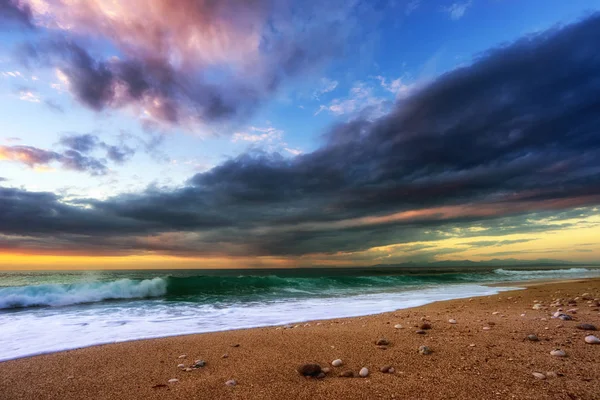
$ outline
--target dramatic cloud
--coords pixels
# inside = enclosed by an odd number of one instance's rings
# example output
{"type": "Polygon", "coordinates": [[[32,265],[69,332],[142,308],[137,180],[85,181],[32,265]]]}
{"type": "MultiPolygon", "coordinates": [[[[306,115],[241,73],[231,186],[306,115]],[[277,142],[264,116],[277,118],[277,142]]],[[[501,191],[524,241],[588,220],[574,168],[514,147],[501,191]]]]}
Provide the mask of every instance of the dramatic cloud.
{"type": "Polygon", "coordinates": [[[56,68],[72,94],[83,104],[98,111],[108,108],[130,108],[142,118],[161,123],[186,125],[199,122],[226,121],[246,116],[288,79],[317,70],[326,61],[343,54],[349,37],[361,28],[357,16],[364,18],[369,12],[366,5],[335,0],[326,4],[311,0],[298,4],[292,1],[275,2],[268,0],[228,0],[224,1],[166,0],[111,2],[96,0],[22,0],[23,6],[31,10],[32,21],[47,33],[47,38],[31,44],[21,51],[21,57],[29,64],[35,63],[56,68]],[[93,54],[82,44],[81,37],[106,42],[105,49],[114,48],[109,54],[93,54]],[[69,39],[56,39],[56,31],[69,39]]]}
{"type": "Polygon", "coordinates": [[[85,156],[78,152],[73,150],[68,150],[61,153],[41,149],[29,146],[0,146],[0,161],[5,160],[20,162],[32,168],[43,166],[48,167],[54,162],[58,162],[65,169],[83,172],[87,172],[93,175],[105,175],[108,171],[106,165],[99,160],[85,156]]]}
{"type": "Polygon", "coordinates": [[[100,140],[95,134],[70,134],[62,137],[59,144],[67,149],[57,152],[29,146],[0,146],[0,161],[5,160],[19,162],[32,168],[41,167],[49,167],[56,162],[63,168],[69,170],[89,173],[93,175],[105,175],[109,171],[106,158],[117,164],[122,164],[127,161],[135,154],[135,150],[123,143],[119,145],[110,145],[100,140]],[[93,151],[101,151],[105,152],[105,158],[98,158],[92,155],[93,151]]]}
{"type": "MultiPolygon", "coordinates": [[[[600,202],[600,116],[599,112],[600,65],[595,38],[600,36],[600,16],[595,15],[579,23],[526,38],[505,47],[493,49],[469,66],[449,72],[397,102],[392,112],[380,118],[357,118],[332,128],[325,137],[326,142],[319,150],[289,159],[275,154],[253,152],[230,160],[210,170],[193,176],[184,186],[171,190],[151,188],[142,193],[123,195],[104,200],[81,200],[71,206],[55,195],[3,189],[0,195],[0,235],[26,234],[43,243],[44,248],[71,246],[128,251],[141,250],[181,254],[296,255],[361,251],[378,246],[441,239],[460,231],[463,237],[476,236],[478,227],[489,237],[578,226],[571,219],[580,214],[597,215],[600,202]]],[[[76,146],[90,144],[83,140],[74,142],[76,146]]],[[[501,239],[492,245],[510,245],[501,239]]]]}
{"type": "Polygon", "coordinates": [[[59,143],[64,146],[67,147],[76,152],[88,154],[97,150],[104,150],[107,158],[112,161],[118,164],[122,164],[130,159],[135,154],[136,150],[122,142],[119,146],[107,144],[96,135],[92,134],[71,134],[62,137],[59,143]]]}
{"type": "MultiPolygon", "coordinates": [[[[10,22],[16,22],[25,26],[29,28],[32,27],[31,20],[32,16],[30,7],[18,0],[0,0],[0,22],[4,21],[5,23],[10,22]]],[[[0,25],[0,28],[4,25],[0,25]]]]}

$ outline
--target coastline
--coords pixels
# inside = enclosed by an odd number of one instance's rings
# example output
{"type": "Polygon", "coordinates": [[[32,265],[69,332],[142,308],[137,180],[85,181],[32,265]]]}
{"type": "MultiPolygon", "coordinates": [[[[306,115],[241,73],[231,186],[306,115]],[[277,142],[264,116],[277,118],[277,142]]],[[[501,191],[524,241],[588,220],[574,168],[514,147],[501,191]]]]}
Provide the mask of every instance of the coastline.
{"type": "Polygon", "coordinates": [[[574,328],[579,322],[590,323],[600,327],[600,313],[580,299],[573,322],[549,318],[556,309],[532,310],[534,299],[548,306],[553,298],[574,298],[587,291],[600,298],[600,278],[583,280],[549,281],[523,283],[509,282],[510,286],[528,286],[526,290],[500,292],[496,295],[430,303],[423,306],[361,317],[339,318],[302,323],[297,328],[267,327],[139,340],[91,347],[0,362],[0,391],[6,399],[42,399],[229,398],[241,399],[322,398],[570,398],[592,399],[600,397],[600,373],[596,367],[600,356],[600,345],[587,345],[582,339],[588,332],[574,328]],[[302,378],[294,369],[301,363],[316,362],[324,367],[335,358],[344,359],[344,367],[335,368],[322,380],[302,378]],[[336,375],[344,369],[356,372],[365,365],[371,372],[368,378],[341,378],[336,375]],[[176,365],[193,363],[197,359],[206,360],[207,366],[188,372],[183,371],[176,365]],[[533,372],[554,372],[565,376],[539,381],[532,376],[533,372]],[[425,335],[415,334],[424,317],[434,326],[425,335]],[[556,346],[568,352],[566,358],[551,357],[549,353],[556,346]],[[538,334],[540,341],[532,344],[522,339],[531,333],[538,334]],[[394,366],[396,373],[387,375],[378,371],[384,365],[394,366]],[[422,355],[417,351],[420,345],[430,346],[432,355],[422,355]],[[381,337],[392,343],[384,349],[374,345],[381,337]],[[224,383],[232,378],[238,385],[231,388],[224,383]],[[456,325],[447,323],[450,317],[458,320],[456,325]],[[403,324],[403,329],[394,329],[395,324],[403,324]],[[169,379],[179,379],[176,383],[168,384],[169,379]]]}

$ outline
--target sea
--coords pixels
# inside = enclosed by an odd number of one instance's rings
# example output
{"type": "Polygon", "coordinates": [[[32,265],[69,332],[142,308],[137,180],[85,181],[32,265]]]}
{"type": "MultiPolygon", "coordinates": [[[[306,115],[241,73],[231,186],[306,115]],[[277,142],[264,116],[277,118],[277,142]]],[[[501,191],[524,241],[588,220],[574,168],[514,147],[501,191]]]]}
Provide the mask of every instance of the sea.
{"type": "Polygon", "coordinates": [[[53,271],[0,271],[0,361],[76,348],[131,340],[295,323],[312,320],[359,316],[418,306],[437,301],[490,295],[519,287],[519,283],[526,281],[600,277],[600,269],[591,267],[527,269],[456,268],[424,272],[415,269],[389,268],[314,268],[298,270],[217,270],[53,271]],[[491,286],[503,282],[509,285],[491,286]]]}

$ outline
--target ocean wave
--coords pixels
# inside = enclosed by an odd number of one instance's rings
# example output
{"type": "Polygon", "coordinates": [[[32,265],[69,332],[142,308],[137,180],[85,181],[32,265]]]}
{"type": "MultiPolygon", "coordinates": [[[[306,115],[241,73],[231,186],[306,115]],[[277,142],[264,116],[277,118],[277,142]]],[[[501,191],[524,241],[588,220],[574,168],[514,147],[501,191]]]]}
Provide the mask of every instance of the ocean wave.
{"type": "Polygon", "coordinates": [[[498,269],[494,270],[495,273],[501,275],[546,275],[579,274],[589,272],[591,270],[584,268],[571,268],[569,269],[557,269],[535,270],[512,270],[498,269]]]}
{"type": "Polygon", "coordinates": [[[4,309],[47,306],[63,306],[104,301],[110,300],[144,298],[164,296],[167,292],[167,281],[162,278],[139,280],[124,279],[108,282],[89,282],[64,285],[57,284],[40,285],[0,288],[0,309],[4,309]]]}

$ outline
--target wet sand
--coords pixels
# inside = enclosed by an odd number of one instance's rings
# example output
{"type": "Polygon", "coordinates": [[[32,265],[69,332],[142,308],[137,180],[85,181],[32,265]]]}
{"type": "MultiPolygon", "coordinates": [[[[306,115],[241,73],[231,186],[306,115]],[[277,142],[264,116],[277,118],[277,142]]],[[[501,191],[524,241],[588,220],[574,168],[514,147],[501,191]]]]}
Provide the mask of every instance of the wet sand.
{"type": "Polygon", "coordinates": [[[580,296],[587,292],[595,299],[600,298],[600,279],[587,280],[529,285],[525,290],[506,292],[494,296],[434,303],[425,306],[370,316],[299,323],[295,328],[272,327],[182,336],[105,345],[9,361],[0,363],[0,399],[275,399],[600,399],[600,344],[586,344],[583,338],[590,333],[600,337],[600,333],[576,329],[577,324],[588,323],[600,328],[600,309],[580,296]],[[549,307],[555,298],[577,299],[577,306],[561,306],[565,310],[576,308],[572,322],[551,318],[557,307],[549,307]],[[304,378],[295,369],[300,365],[309,361],[331,369],[324,379],[304,378]],[[371,370],[368,378],[342,378],[338,374],[351,369],[356,375],[363,366],[371,370]],[[206,360],[206,366],[187,372],[177,367],[182,362],[186,367],[198,359],[206,360]],[[415,333],[423,318],[433,326],[424,335],[415,333]],[[549,352],[558,348],[566,351],[567,357],[554,357],[549,352]],[[382,373],[378,370],[385,365],[395,367],[395,374],[382,373]],[[421,345],[429,346],[433,354],[421,355],[418,350],[421,345]],[[381,337],[391,343],[383,348],[374,344],[381,337]],[[330,367],[331,360],[343,359],[343,367],[330,367]],[[542,303],[547,309],[533,310],[534,300],[542,303]],[[534,342],[525,339],[528,334],[536,334],[540,341],[534,342]],[[543,373],[547,379],[535,379],[533,372],[543,373]],[[227,386],[224,382],[234,379],[237,386],[227,386]],[[457,324],[449,324],[448,319],[455,319],[457,324]]]}

